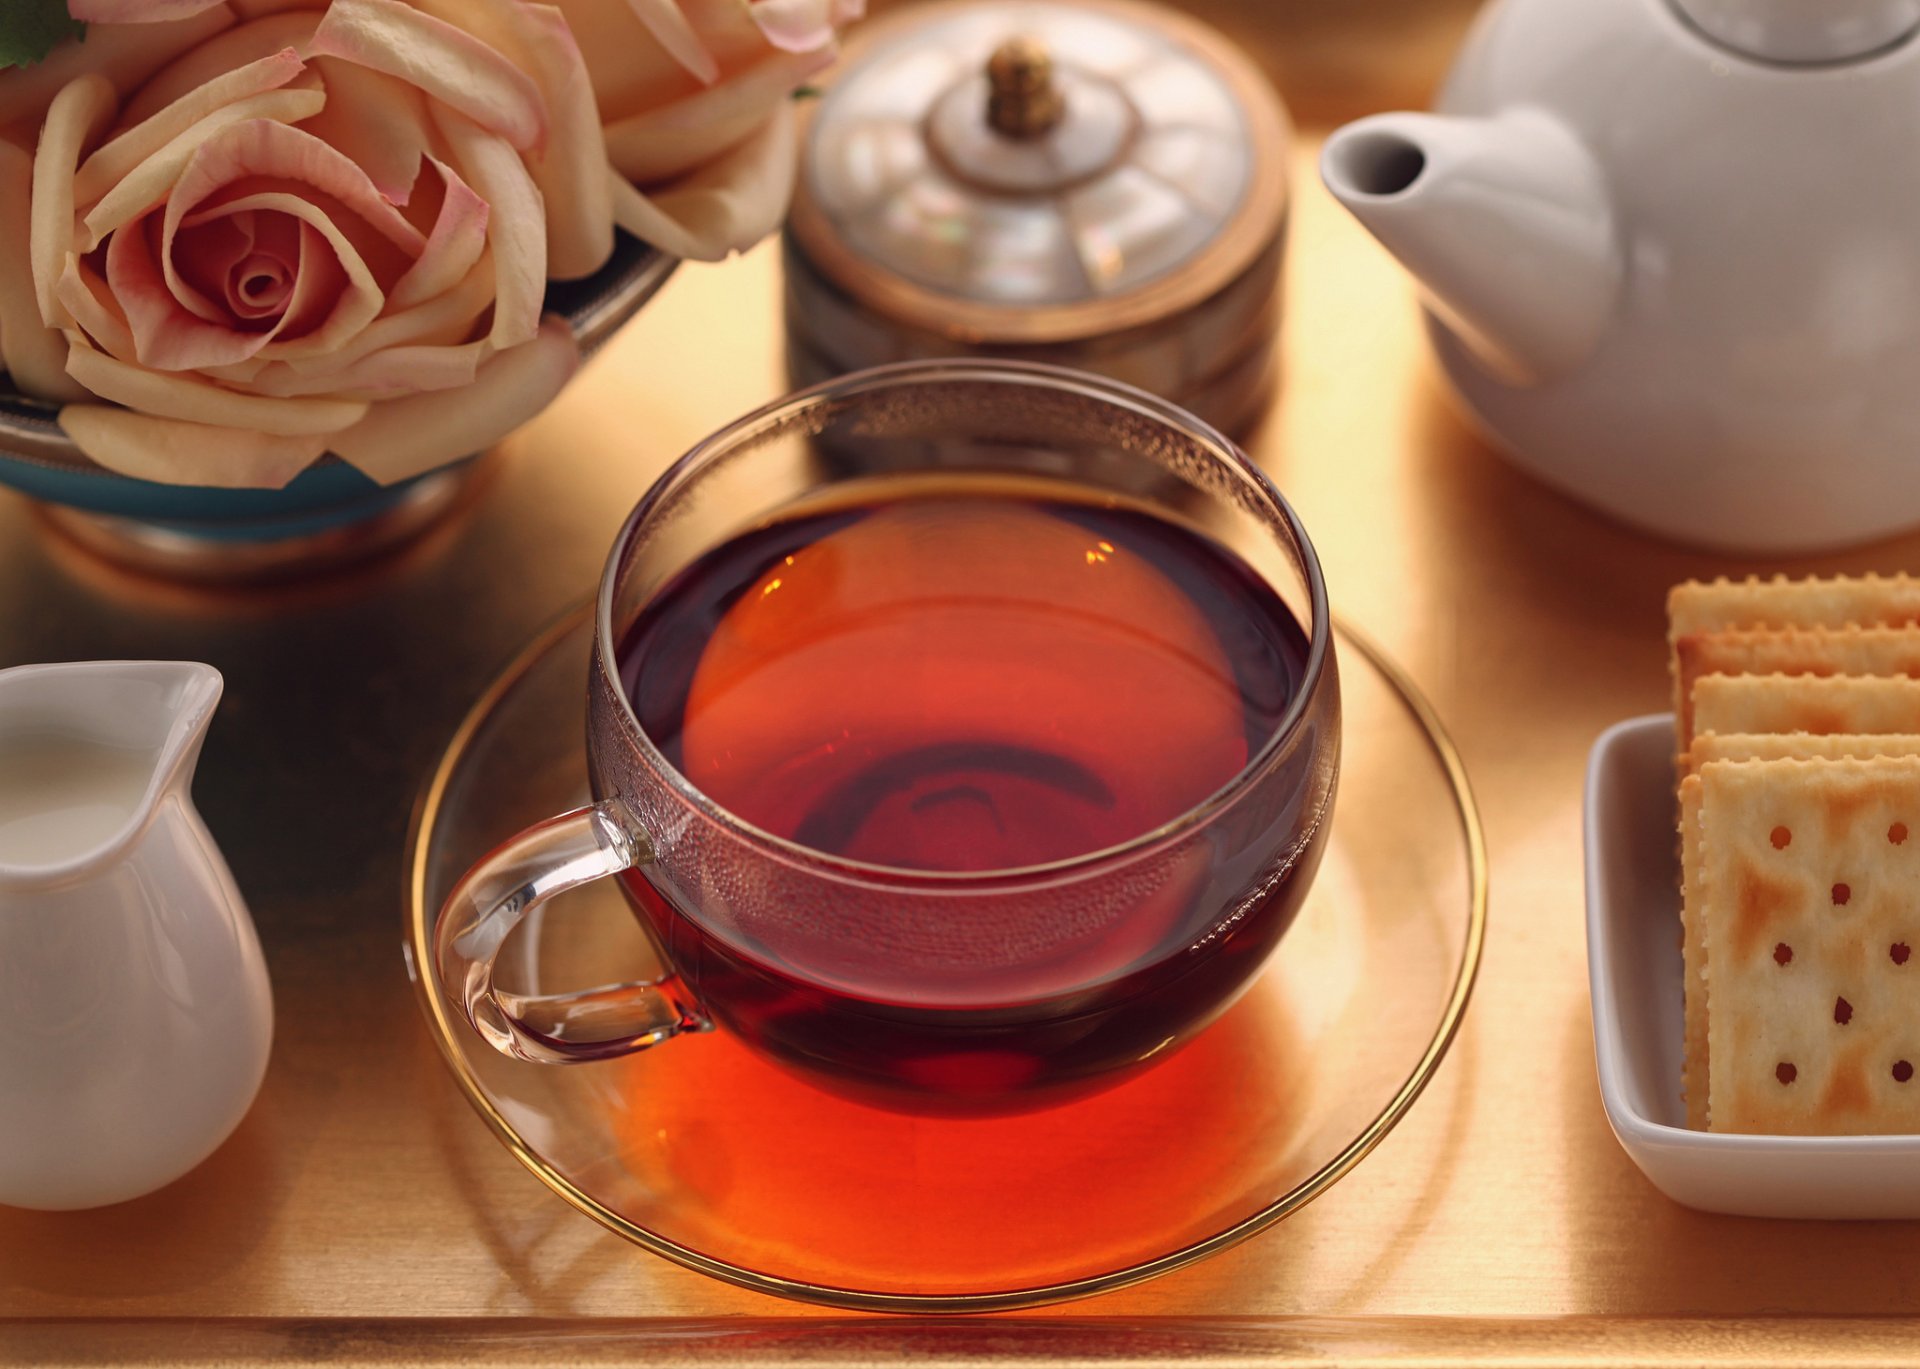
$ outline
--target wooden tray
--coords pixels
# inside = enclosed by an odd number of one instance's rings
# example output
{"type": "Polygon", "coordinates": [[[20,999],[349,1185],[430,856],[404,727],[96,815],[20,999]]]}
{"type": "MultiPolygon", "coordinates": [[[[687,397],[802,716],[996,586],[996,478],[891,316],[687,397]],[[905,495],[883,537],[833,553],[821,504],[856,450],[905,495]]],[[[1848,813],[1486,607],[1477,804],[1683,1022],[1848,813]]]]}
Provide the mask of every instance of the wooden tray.
{"type": "MultiPolygon", "coordinates": [[[[371,1363],[1080,1362],[1116,1359],[1234,1363],[1888,1362],[1915,1352],[1915,1226],[1772,1223],[1708,1217],[1675,1206],[1646,1184],[1607,1132],[1594,1079],[1581,924],[1580,775],[1588,744],[1608,722],[1664,707],[1662,595],[1674,579],[1722,572],[1916,568],[1920,540],[1824,560],[1754,566],[1676,550],[1617,528],[1510,470],[1454,418],[1431,375],[1406,280],[1317,186],[1310,133],[1297,154],[1282,405],[1254,447],[1314,532],[1336,600],[1422,683],[1460,744],[1481,796],[1493,857],[1493,928],[1476,1000],[1454,1052],[1409,1118],[1355,1173],[1301,1215],[1225,1255],[1157,1282],[1044,1314],[954,1322],[823,1315],[714,1282],[635,1249],[570,1210],[517,1165],[474,1116],[433,1050],[400,963],[405,829],[419,783],[484,681],[552,615],[590,589],[619,520],[657,472],[693,440],[780,390],[777,252],[684,272],[551,411],[504,447],[476,509],[395,564],[265,597],[175,591],[117,574],[44,535],[23,502],[0,497],[0,665],[70,657],[173,656],[210,660],[230,679],[198,791],[256,911],[279,999],[277,1052],[258,1106],[217,1157],[170,1190],[115,1210],[57,1216],[0,1210],[0,1360],[208,1364],[349,1359],[371,1363]]],[[[1469,8],[1452,0],[1212,0],[1196,8],[1269,54],[1296,111],[1315,125],[1426,97],[1469,8]]]]}

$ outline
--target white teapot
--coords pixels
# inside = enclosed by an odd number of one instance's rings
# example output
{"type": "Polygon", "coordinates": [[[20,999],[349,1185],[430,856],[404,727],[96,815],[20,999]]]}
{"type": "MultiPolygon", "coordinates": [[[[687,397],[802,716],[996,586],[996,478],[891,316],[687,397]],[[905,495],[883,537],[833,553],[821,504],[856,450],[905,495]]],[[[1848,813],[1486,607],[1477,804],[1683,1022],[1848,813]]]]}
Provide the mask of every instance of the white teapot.
{"type": "Polygon", "coordinates": [[[88,662],[0,669],[0,1204],[49,1209],[91,1207],[133,1198],[174,1180],[208,1156],[243,1118],[263,1078],[272,1036],[272,999],[256,931],[224,860],[192,804],[188,788],[223,682],[208,665],[165,662],[88,662]]]}
{"type": "Polygon", "coordinates": [[[1366,117],[1335,132],[1324,148],[1321,171],[1330,190],[1418,279],[1441,364],[1467,407],[1517,464],[1545,481],[1634,525],[1680,540],[1742,551],[1793,552],[1859,542],[1920,524],[1920,0],[1498,0],[1482,14],[1432,113],[1366,117]]]}

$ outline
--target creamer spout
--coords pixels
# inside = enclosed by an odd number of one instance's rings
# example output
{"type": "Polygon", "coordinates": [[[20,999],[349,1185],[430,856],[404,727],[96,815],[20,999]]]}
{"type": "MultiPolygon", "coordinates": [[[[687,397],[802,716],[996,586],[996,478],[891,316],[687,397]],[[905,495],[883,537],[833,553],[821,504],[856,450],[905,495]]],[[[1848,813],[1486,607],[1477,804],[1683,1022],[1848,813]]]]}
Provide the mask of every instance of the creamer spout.
{"type": "Polygon", "coordinates": [[[137,842],[163,802],[188,790],[223,685],[220,673],[208,666],[191,662],[103,661],[23,666],[0,671],[0,889],[68,882],[117,860],[137,842]]]}

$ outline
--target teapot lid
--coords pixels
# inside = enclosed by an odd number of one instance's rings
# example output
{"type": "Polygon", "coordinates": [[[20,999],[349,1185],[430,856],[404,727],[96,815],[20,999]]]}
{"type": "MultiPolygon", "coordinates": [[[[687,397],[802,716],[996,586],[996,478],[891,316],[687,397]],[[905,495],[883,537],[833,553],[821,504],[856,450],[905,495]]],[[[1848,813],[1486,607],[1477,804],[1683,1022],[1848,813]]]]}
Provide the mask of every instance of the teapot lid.
{"type": "Polygon", "coordinates": [[[1242,274],[1279,233],[1286,205],[1285,119],[1265,79],[1220,35],[1166,10],[1110,0],[959,0],[908,10],[866,31],[811,119],[791,226],[797,246],[840,287],[894,317],[973,341],[1040,343],[1112,332],[1180,313],[1242,274]]]}
{"type": "Polygon", "coordinates": [[[1757,60],[1793,65],[1829,64],[1870,58],[1920,32],[1920,0],[1670,0],[1677,10],[1700,31],[1722,46],[1757,60]]]}

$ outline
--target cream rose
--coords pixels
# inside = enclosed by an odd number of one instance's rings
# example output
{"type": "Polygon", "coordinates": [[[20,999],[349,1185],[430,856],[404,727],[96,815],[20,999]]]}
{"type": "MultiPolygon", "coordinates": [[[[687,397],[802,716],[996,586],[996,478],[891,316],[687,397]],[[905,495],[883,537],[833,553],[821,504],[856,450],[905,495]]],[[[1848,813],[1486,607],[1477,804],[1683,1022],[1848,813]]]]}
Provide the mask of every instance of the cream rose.
{"type": "Polygon", "coordinates": [[[579,39],[603,120],[610,161],[618,174],[613,189],[615,214],[624,228],[678,256],[710,260],[750,245],[777,227],[790,198],[796,155],[790,93],[834,62],[838,29],[863,14],[863,0],[555,0],[579,39]],[[636,187],[665,186],[644,196],[636,187]]]}
{"type": "Polygon", "coordinates": [[[783,213],[794,161],[786,95],[832,51],[832,6],[781,0],[676,6],[669,0],[610,0],[579,12],[517,0],[72,0],[71,13],[98,20],[85,43],[61,49],[44,66],[1,75],[0,202],[0,358],[22,391],[64,403],[60,425],[95,462],[132,476],[179,483],[276,487],[331,450],[382,482],[400,480],[486,447],[551,401],[577,366],[577,346],[561,320],[540,318],[546,280],[587,275],[607,261],[617,220],[672,254],[713,259],[762,237],[783,213]],[[708,58],[694,71],[643,28],[633,62],[587,63],[568,19],[602,42],[609,22],[653,9],[674,13],[670,44],[691,35],[708,58]],[[652,116],[659,146],[652,163],[626,160],[649,185],[639,189],[609,161],[610,134],[630,149],[650,140],[625,130],[652,116]],[[596,92],[604,87],[624,101],[604,132],[596,92]],[[788,84],[770,97],[769,61],[788,84]]]}

